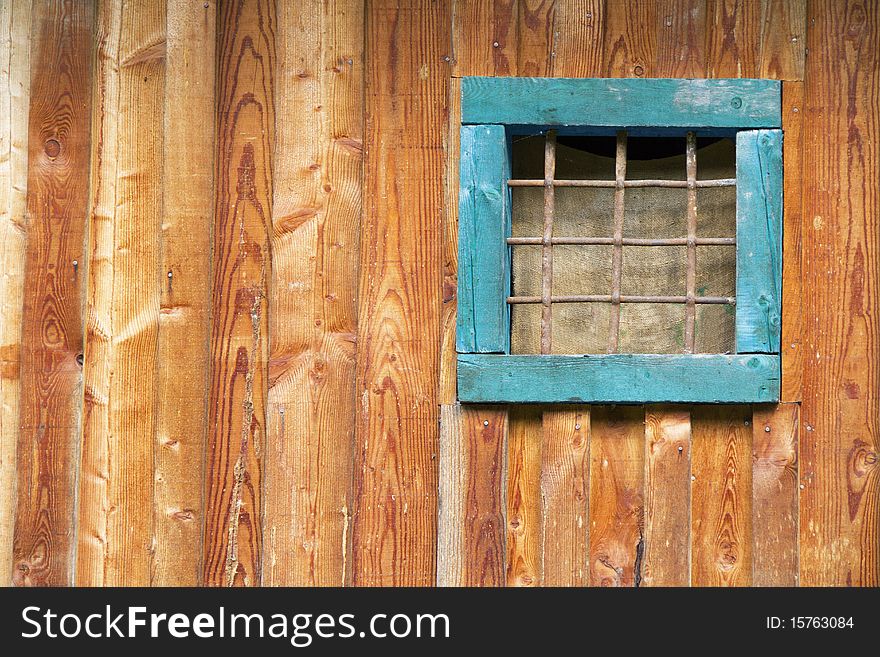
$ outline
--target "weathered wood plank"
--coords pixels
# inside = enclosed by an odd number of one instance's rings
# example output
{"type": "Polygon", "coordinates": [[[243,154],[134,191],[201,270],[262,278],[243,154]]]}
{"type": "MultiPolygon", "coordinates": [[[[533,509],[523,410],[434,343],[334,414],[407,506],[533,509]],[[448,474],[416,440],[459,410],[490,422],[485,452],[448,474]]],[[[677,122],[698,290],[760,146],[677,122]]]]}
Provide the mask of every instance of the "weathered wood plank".
{"type": "Polygon", "coordinates": [[[606,1],[602,0],[566,0],[555,5],[554,45],[553,49],[551,73],[554,77],[601,77],[604,73],[604,50],[606,1]]]}
{"type": "Polygon", "coordinates": [[[786,80],[803,80],[804,74],[806,36],[806,20],[807,4],[806,0],[764,0],[760,47],[761,56],[759,77],[786,80]]]}
{"type": "Polygon", "coordinates": [[[452,14],[453,76],[458,77],[469,75],[495,75],[504,76],[516,74],[518,41],[518,0],[485,0],[477,3],[467,0],[454,0],[452,14]]]}
{"type": "Polygon", "coordinates": [[[645,428],[645,534],[642,584],[648,586],[688,586],[690,582],[691,458],[691,423],[689,409],[661,406],[646,407],[645,428]]]}
{"type": "Polygon", "coordinates": [[[542,580],[542,561],[543,509],[541,489],[542,445],[542,413],[539,407],[520,407],[509,410],[508,446],[506,453],[507,462],[506,527],[506,580],[508,586],[539,586],[542,580]]]}
{"type": "Polygon", "coordinates": [[[705,78],[707,66],[706,50],[707,34],[707,0],[671,0],[661,4],[657,15],[658,25],[656,69],[652,74],[658,77],[683,78],[705,78]]]}
{"type": "Polygon", "coordinates": [[[804,330],[802,292],[802,238],[803,234],[802,189],[804,176],[803,165],[803,142],[802,119],[804,112],[803,84],[799,82],[784,82],[783,87],[783,127],[784,133],[783,156],[784,161],[783,184],[784,191],[782,301],[781,351],[782,363],[781,401],[802,401],[805,348],[802,335],[804,330]]]}
{"type": "Polygon", "coordinates": [[[467,474],[469,470],[468,454],[463,427],[463,408],[458,404],[445,404],[440,406],[440,435],[439,458],[437,573],[436,586],[445,587],[462,586],[464,570],[464,521],[467,509],[467,474]]]}
{"type": "Polygon", "coordinates": [[[509,191],[506,184],[510,177],[506,135],[503,126],[495,125],[462,126],[460,133],[459,256],[457,335],[456,347],[459,352],[505,353],[509,351],[510,333],[509,322],[510,312],[506,299],[510,292],[509,248],[504,240],[510,235],[509,191]]]}
{"type": "Polygon", "coordinates": [[[541,470],[541,501],[543,508],[542,540],[543,570],[542,585],[547,586],[584,586],[588,584],[589,568],[589,538],[590,406],[569,408],[550,407],[543,414],[543,436],[541,470]]]}
{"type": "Polygon", "coordinates": [[[155,538],[151,584],[158,586],[194,586],[200,584],[201,534],[204,517],[202,505],[203,469],[207,423],[207,391],[209,368],[212,210],[213,206],[216,8],[183,0],[168,0],[164,119],[163,204],[160,277],[163,273],[158,331],[158,397],[156,415],[154,532],[155,538]]]}
{"type": "Polygon", "coordinates": [[[516,75],[524,77],[545,77],[551,75],[556,53],[554,52],[557,30],[556,16],[557,2],[544,0],[517,0],[517,52],[516,75]]]}
{"type": "Polygon", "coordinates": [[[270,319],[269,454],[266,465],[264,585],[343,585],[351,581],[350,555],[351,481],[354,450],[355,402],[355,343],[357,320],[357,284],[361,203],[363,131],[363,3],[353,0],[326,3],[317,0],[307,3],[279,5],[277,100],[278,114],[289,118],[276,126],[270,319]]]}
{"type": "Polygon", "coordinates": [[[364,179],[364,206],[358,312],[357,391],[358,396],[357,457],[354,478],[355,514],[353,524],[353,584],[430,585],[436,579],[437,506],[438,396],[442,261],[444,137],[449,85],[448,70],[442,56],[450,41],[451,12],[445,2],[429,5],[378,1],[369,4],[366,14],[366,152],[364,179]]]}
{"type": "Polygon", "coordinates": [[[20,427],[17,446],[17,499],[13,546],[13,582],[18,585],[70,585],[73,577],[76,469],[81,427],[83,324],[81,288],[83,277],[85,222],[88,201],[89,127],[89,96],[92,68],[93,7],[89,4],[43,0],[33,4],[27,174],[27,219],[9,216],[6,228],[27,229],[20,359],[20,427]]]}
{"type": "Polygon", "coordinates": [[[508,414],[505,409],[468,406],[461,409],[461,427],[467,467],[465,477],[462,573],[461,586],[487,586],[500,587],[505,585],[506,561],[506,515],[507,507],[506,492],[507,486],[508,414]]]}
{"type": "Polygon", "coordinates": [[[691,549],[692,553],[691,582],[692,586],[749,586],[752,582],[752,434],[750,407],[700,406],[691,410],[692,452],[691,458],[692,490],[691,549]]]}
{"type": "Polygon", "coordinates": [[[644,545],[643,525],[644,461],[644,406],[610,407],[596,406],[591,412],[589,520],[590,524],[589,567],[589,583],[593,586],[617,586],[630,587],[639,585],[644,545]]]}
{"type": "Polygon", "coordinates": [[[90,243],[85,362],[85,415],[77,535],[77,585],[149,585],[151,576],[154,534],[153,519],[158,355],[157,350],[162,284],[160,240],[162,222],[163,132],[166,2],[143,4],[102,4],[99,10],[98,61],[94,93],[92,171],[93,204],[90,220],[90,243]]]}
{"type": "Polygon", "coordinates": [[[805,86],[804,161],[804,261],[805,373],[800,440],[801,490],[800,507],[800,584],[810,586],[880,586],[880,416],[880,249],[880,126],[876,120],[880,113],[880,3],[824,1],[809,2],[808,67],[805,86]]]}
{"type": "Polygon", "coordinates": [[[763,16],[763,1],[749,0],[708,0],[707,67],[707,76],[715,78],[753,78],[760,77],[761,36],[763,16]]]}
{"type": "Polygon", "coordinates": [[[789,403],[766,407],[755,407],[753,418],[753,529],[753,586],[796,586],[798,579],[798,465],[797,461],[799,420],[799,404],[789,403]]]}
{"type": "Polygon", "coordinates": [[[526,356],[463,354],[458,359],[459,398],[464,401],[506,403],[537,403],[566,401],[624,403],[661,402],[665,401],[705,403],[710,402],[745,403],[777,401],[779,392],[779,356],[763,354],[735,355],[671,355],[629,354],[574,356],[526,356]]]}
{"type": "Polygon", "coordinates": [[[441,404],[454,404],[457,399],[457,358],[456,341],[457,337],[458,273],[458,228],[459,178],[460,146],[460,112],[461,86],[459,78],[451,78],[449,89],[449,106],[446,151],[444,223],[443,230],[443,275],[442,292],[443,304],[441,330],[439,400],[441,404]]]}
{"type": "Polygon", "coordinates": [[[30,92],[31,4],[30,0],[15,0],[0,5],[0,96],[4,108],[0,115],[0,242],[3,246],[0,258],[0,319],[0,573],[0,586],[11,584],[14,523],[16,512],[16,449],[19,431],[20,389],[20,355],[22,332],[22,314],[27,237],[27,221],[28,125],[30,92]]]}
{"type": "Polygon", "coordinates": [[[623,78],[634,77],[639,78],[656,77],[655,64],[657,57],[657,32],[659,5],[655,2],[605,2],[604,76],[611,78],[623,78]]]}
{"type": "Polygon", "coordinates": [[[736,138],[736,164],[737,182],[736,221],[737,225],[736,266],[736,349],[738,353],[779,353],[781,326],[782,272],[782,132],[778,130],[740,131],[736,138]]]}
{"type": "Polygon", "coordinates": [[[266,446],[266,403],[268,376],[267,291],[271,265],[270,252],[275,105],[274,75],[276,14],[272,0],[239,0],[221,4],[219,19],[217,98],[217,159],[214,242],[212,334],[211,339],[212,372],[209,399],[209,423],[206,472],[203,580],[205,585],[252,586],[261,584],[263,463],[266,446]]]}
{"type": "Polygon", "coordinates": [[[469,124],[530,124],[552,126],[576,125],[650,127],[664,126],[668,127],[771,128],[781,126],[780,99],[780,83],[770,80],[681,80],[661,79],[639,80],[616,79],[510,78],[487,78],[467,77],[462,79],[462,122],[469,124]]]}

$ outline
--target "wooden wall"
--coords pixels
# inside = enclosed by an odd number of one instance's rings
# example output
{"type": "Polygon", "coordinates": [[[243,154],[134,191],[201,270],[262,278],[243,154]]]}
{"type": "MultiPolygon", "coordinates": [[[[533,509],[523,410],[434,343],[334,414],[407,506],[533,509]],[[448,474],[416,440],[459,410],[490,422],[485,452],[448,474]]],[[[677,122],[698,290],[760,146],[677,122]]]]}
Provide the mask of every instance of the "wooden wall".
{"type": "Polygon", "coordinates": [[[504,0],[419,2],[415,0],[11,0],[0,4],[0,544],[6,583],[121,585],[880,585],[880,147],[880,4],[871,0],[504,0]],[[759,77],[783,79],[785,182],[783,403],[774,407],[599,406],[461,407],[455,396],[456,221],[459,78],[466,75],[592,77],[759,77]]]}

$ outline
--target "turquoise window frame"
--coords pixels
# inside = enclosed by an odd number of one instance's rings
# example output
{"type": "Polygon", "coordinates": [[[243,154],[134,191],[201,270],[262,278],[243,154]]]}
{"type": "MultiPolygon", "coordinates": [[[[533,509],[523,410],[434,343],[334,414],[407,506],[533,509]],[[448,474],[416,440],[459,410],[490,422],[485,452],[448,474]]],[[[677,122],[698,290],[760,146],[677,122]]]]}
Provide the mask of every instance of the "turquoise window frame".
{"type": "Polygon", "coordinates": [[[704,80],[497,78],[464,77],[462,81],[460,145],[458,306],[456,344],[458,355],[458,397],[461,402],[500,403],[638,403],[661,402],[712,403],[759,403],[779,400],[782,273],[782,172],[781,83],[773,80],[725,79],[704,80]],[[735,354],[706,354],[511,355],[510,350],[510,313],[507,298],[510,293],[511,250],[506,241],[511,232],[510,149],[512,135],[552,129],[563,135],[611,135],[624,128],[632,135],[663,136],[686,134],[736,136],[736,265],[735,354]]]}

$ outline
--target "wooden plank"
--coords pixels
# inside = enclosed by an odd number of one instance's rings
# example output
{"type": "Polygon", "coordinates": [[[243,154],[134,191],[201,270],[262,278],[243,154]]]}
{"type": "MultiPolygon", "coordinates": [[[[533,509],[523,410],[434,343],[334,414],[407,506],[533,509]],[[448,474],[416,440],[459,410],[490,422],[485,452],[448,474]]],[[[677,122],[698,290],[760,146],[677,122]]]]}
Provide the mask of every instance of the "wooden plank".
{"type": "Polygon", "coordinates": [[[509,410],[508,447],[506,453],[507,462],[506,527],[506,580],[508,586],[539,586],[542,580],[542,565],[543,507],[541,491],[542,447],[542,415],[540,407],[521,407],[509,410]]]}
{"type": "Polygon", "coordinates": [[[411,5],[382,0],[370,4],[366,13],[366,141],[370,145],[365,162],[364,207],[358,313],[357,390],[358,400],[357,434],[358,455],[354,475],[353,584],[430,585],[436,579],[438,407],[439,354],[442,301],[438,286],[442,278],[444,136],[449,84],[448,69],[440,56],[423,57],[423,53],[442,54],[450,42],[451,15],[447,4],[418,5],[418,12],[411,5]]]}
{"type": "Polygon", "coordinates": [[[584,402],[633,403],[666,401],[704,403],[718,402],[739,403],[777,401],[779,392],[779,357],[772,355],[686,355],[618,354],[578,356],[524,356],[465,354],[458,358],[459,396],[462,401],[505,403],[584,402]]]}
{"type": "Polygon", "coordinates": [[[777,130],[765,131],[739,131],[736,141],[737,202],[736,290],[737,294],[736,317],[736,349],[738,353],[779,353],[781,325],[782,268],[782,132],[777,130]]]}
{"type": "Polygon", "coordinates": [[[545,0],[519,0],[516,4],[518,13],[516,30],[517,40],[517,56],[516,75],[524,77],[545,77],[550,75],[556,55],[554,51],[557,32],[556,13],[558,3],[545,0]]]}
{"type": "Polygon", "coordinates": [[[783,87],[783,126],[784,134],[783,155],[784,161],[783,184],[784,193],[783,232],[782,315],[781,338],[782,374],[781,401],[801,401],[803,386],[804,354],[803,334],[804,330],[802,292],[802,238],[803,234],[802,189],[804,176],[803,167],[803,142],[802,119],[804,112],[803,84],[799,82],[784,82],[783,87]]]}
{"type": "Polygon", "coordinates": [[[707,76],[715,78],[753,78],[760,77],[760,48],[764,3],[753,0],[708,0],[707,66],[707,76]]]}
{"type": "Polygon", "coordinates": [[[658,22],[656,69],[652,74],[658,77],[683,78],[706,78],[707,9],[707,0],[672,0],[663,3],[657,16],[658,22]]]}
{"type": "Polygon", "coordinates": [[[750,586],[752,581],[752,435],[750,407],[701,406],[691,409],[692,448],[691,465],[693,485],[692,490],[691,549],[692,553],[691,582],[692,586],[750,586]]]}
{"type": "Polygon", "coordinates": [[[91,5],[46,0],[33,5],[31,43],[30,113],[28,126],[27,221],[15,225],[27,228],[20,358],[20,429],[17,446],[17,494],[13,546],[13,582],[18,585],[71,585],[74,548],[76,466],[81,428],[83,325],[81,288],[83,271],[72,263],[86,262],[83,253],[88,196],[89,108],[94,14],[91,5]]]}
{"type": "Polygon", "coordinates": [[[268,357],[267,287],[270,274],[270,244],[275,107],[274,86],[276,17],[273,2],[266,0],[242,0],[221,5],[219,20],[217,98],[217,157],[213,284],[213,320],[211,340],[212,373],[209,400],[209,425],[206,471],[203,583],[216,586],[253,586],[261,584],[263,488],[268,357]]]}
{"type": "Polygon", "coordinates": [[[542,561],[544,586],[584,586],[588,584],[589,566],[589,538],[590,406],[571,407],[550,407],[543,414],[543,436],[541,470],[541,498],[543,509],[542,561]]]}
{"type": "Polygon", "coordinates": [[[163,209],[160,274],[164,273],[158,331],[158,397],[156,415],[154,532],[155,536],[151,584],[158,586],[196,586],[200,582],[203,470],[207,424],[207,390],[209,366],[211,240],[213,193],[214,100],[216,12],[210,7],[184,0],[169,0],[167,15],[166,77],[164,115],[163,209]]]}
{"type": "Polygon", "coordinates": [[[16,453],[19,431],[20,389],[20,356],[22,333],[22,314],[27,236],[27,165],[30,67],[31,1],[16,0],[0,4],[0,96],[4,108],[0,115],[0,244],[4,244],[0,258],[0,323],[0,573],[0,586],[11,584],[14,524],[16,503],[15,484],[17,478],[16,453]]]}
{"type": "Polygon", "coordinates": [[[268,434],[269,455],[266,466],[264,585],[344,585],[350,581],[351,476],[354,451],[355,399],[355,350],[363,137],[363,14],[360,2],[346,0],[330,5],[316,0],[307,4],[279,4],[277,100],[278,114],[291,118],[277,124],[275,149],[270,330],[271,341],[268,434]]]}
{"type": "Polygon", "coordinates": [[[604,49],[606,4],[604,0],[566,0],[555,5],[554,43],[551,74],[555,77],[570,77],[574,78],[593,77],[601,77],[604,73],[604,49]]]}
{"type": "Polygon", "coordinates": [[[456,341],[457,337],[458,273],[458,201],[459,197],[460,109],[461,87],[459,78],[451,78],[449,89],[449,112],[446,149],[444,226],[443,227],[443,306],[441,330],[439,399],[441,404],[454,404],[457,398],[457,358],[456,341]]]}
{"type": "Polygon", "coordinates": [[[97,586],[148,585],[151,579],[154,534],[153,519],[158,356],[157,349],[162,285],[160,240],[163,217],[163,108],[164,104],[166,3],[127,5],[102,4],[99,10],[98,63],[94,93],[92,171],[94,200],[90,220],[90,245],[85,362],[85,415],[77,533],[77,584],[97,586]]]}
{"type": "Polygon", "coordinates": [[[456,587],[462,585],[464,573],[464,541],[465,537],[464,524],[467,512],[467,475],[469,471],[468,452],[463,429],[463,419],[464,409],[458,404],[443,404],[440,408],[439,482],[438,501],[437,587],[456,587]]]}
{"type": "Polygon", "coordinates": [[[640,78],[656,77],[655,64],[657,57],[657,32],[659,5],[655,2],[612,2],[605,2],[605,38],[604,47],[605,69],[604,75],[596,77],[623,78],[633,77],[640,78]]]}
{"type": "Polygon", "coordinates": [[[589,518],[590,522],[590,549],[589,553],[590,585],[632,587],[640,584],[644,544],[643,525],[644,449],[644,406],[608,407],[596,406],[591,411],[590,474],[589,518]]]}
{"type": "Polygon", "coordinates": [[[786,80],[803,80],[804,74],[806,36],[806,22],[807,4],[806,0],[765,0],[761,36],[761,57],[759,77],[786,80]]]}
{"type": "Polygon", "coordinates": [[[804,306],[806,347],[800,441],[801,484],[800,557],[801,586],[880,586],[880,515],[877,502],[880,497],[880,416],[880,384],[878,358],[880,351],[880,172],[880,127],[876,118],[880,113],[880,97],[877,93],[880,64],[880,3],[822,1],[809,3],[807,46],[810,52],[805,85],[806,111],[804,119],[804,217],[804,306]]]}
{"type": "Polygon", "coordinates": [[[642,584],[646,586],[686,586],[690,585],[691,457],[691,422],[689,409],[663,406],[646,407],[645,428],[645,534],[642,584]]]}
{"type": "Polygon", "coordinates": [[[753,418],[753,496],[752,500],[753,518],[753,586],[796,586],[798,581],[798,459],[799,404],[789,403],[776,406],[755,408],[753,418]]]}
{"type": "Polygon", "coordinates": [[[457,347],[458,352],[506,353],[509,349],[510,336],[509,321],[510,313],[506,299],[510,292],[509,249],[505,241],[510,233],[510,194],[506,184],[510,176],[506,134],[502,125],[462,126],[460,133],[459,252],[457,347]]]}
{"type": "Polygon", "coordinates": [[[481,2],[474,2],[467,0],[454,0],[452,14],[453,76],[458,77],[469,75],[496,75],[503,76],[516,75],[518,38],[518,0],[485,0],[481,2]]]}
{"type": "Polygon", "coordinates": [[[536,78],[487,78],[467,77],[462,79],[462,122],[469,124],[515,124],[548,126],[583,125],[591,126],[759,128],[780,127],[780,83],[770,80],[681,80],[661,79],[639,80],[536,78]]]}

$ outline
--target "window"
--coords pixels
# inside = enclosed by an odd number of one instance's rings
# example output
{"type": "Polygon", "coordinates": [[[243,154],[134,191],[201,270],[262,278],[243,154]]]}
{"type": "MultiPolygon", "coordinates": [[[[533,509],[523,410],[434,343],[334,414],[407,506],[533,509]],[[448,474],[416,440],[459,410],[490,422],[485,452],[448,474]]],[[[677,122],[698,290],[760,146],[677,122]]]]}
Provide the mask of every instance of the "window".
{"type": "Polygon", "coordinates": [[[463,78],[459,228],[458,399],[467,402],[767,402],[778,400],[781,281],[782,143],[779,82],[763,80],[622,80],[499,78],[463,78]]]}

